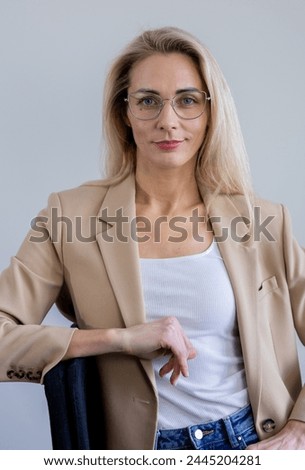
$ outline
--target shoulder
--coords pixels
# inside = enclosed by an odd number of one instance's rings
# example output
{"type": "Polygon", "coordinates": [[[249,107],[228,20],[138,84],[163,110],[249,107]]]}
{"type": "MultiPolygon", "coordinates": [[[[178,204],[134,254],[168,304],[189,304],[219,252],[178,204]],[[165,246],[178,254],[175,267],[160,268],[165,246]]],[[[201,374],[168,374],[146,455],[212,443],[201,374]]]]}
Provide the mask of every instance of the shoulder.
{"type": "MultiPolygon", "coordinates": [[[[257,195],[254,195],[250,201],[252,208],[258,207],[260,208],[265,212],[281,212],[283,207],[283,205],[279,202],[269,200],[261,197],[257,195]]],[[[236,207],[240,208],[241,212],[245,211],[244,210],[247,205],[247,200],[245,196],[241,195],[233,195],[231,196],[227,196],[229,197],[231,201],[233,201],[236,207]]]]}
{"type": "Polygon", "coordinates": [[[110,186],[110,185],[111,184],[107,183],[107,180],[99,179],[95,179],[97,180],[93,180],[87,181],[75,187],[66,189],[59,192],[58,193],[59,196],[62,197],[76,196],[86,194],[90,195],[91,194],[100,194],[106,192],[110,186]]]}
{"type": "Polygon", "coordinates": [[[283,209],[283,204],[279,202],[273,201],[256,196],[255,196],[253,200],[253,205],[254,209],[256,207],[261,208],[261,210],[267,213],[281,213],[283,209]]]}
{"type": "MultiPolygon", "coordinates": [[[[254,223],[259,224],[266,224],[270,225],[275,228],[277,227],[280,228],[284,221],[285,213],[289,214],[287,210],[282,203],[266,199],[259,196],[255,195],[251,201],[252,217],[254,219],[254,223]]],[[[240,207],[244,209],[246,204],[244,196],[233,196],[235,200],[235,204],[240,207]]]]}
{"type": "Polygon", "coordinates": [[[225,215],[231,218],[234,217],[243,217],[246,219],[252,219],[254,215],[259,213],[265,216],[280,216],[283,211],[283,204],[264,199],[256,195],[248,198],[243,195],[237,194],[229,195],[221,194],[211,200],[211,207],[213,215],[225,215]]]}
{"type": "Polygon", "coordinates": [[[240,228],[245,224],[248,228],[248,232],[254,240],[262,241],[266,238],[266,241],[282,239],[283,231],[290,227],[289,222],[289,214],[286,208],[280,203],[265,199],[256,195],[249,201],[244,195],[231,195],[229,196],[220,196],[221,200],[222,212],[225,216],[224,220],[233,229],[240,228]]]}
{"type": "Polygon", "coordinates": [[[86,182],[79,186],[74,188],[51,194],[49,199],[48,208],[56,206],[63,215],[96,215],[100,212],[101,208],[106,206],[115,210],[118,207],[126,208],[134,203],[135,192],[134,175],[129,175],[118,181],[104,180],[95,180],[86,182]]]}
{"type": "Polygon", "coordinates": [[[92,214],[97,213],[109,189],[110,185],[103,179],[88,181],[76,187],[67,189],[54,193],[49,196],[48,207],[60,207],[61,212],[66,213],[82,214],[85,212],[89,212],[92,214]]]}

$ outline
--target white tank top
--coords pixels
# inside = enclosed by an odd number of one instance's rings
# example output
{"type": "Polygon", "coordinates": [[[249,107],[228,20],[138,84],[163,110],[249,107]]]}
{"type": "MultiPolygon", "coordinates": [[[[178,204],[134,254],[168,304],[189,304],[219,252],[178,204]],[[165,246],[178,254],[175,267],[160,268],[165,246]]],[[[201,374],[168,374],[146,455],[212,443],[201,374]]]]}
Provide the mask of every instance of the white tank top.
{"type": "Polygon", "coordinates": [[[165,316],[173,315],[178,319],[197,352],[196,358],[189,361],[189,378],[180,376],[175,387],[171,385],[167,376],[160,378],[158,372],[166,360],[163,356],[153,361],[159,399],[158,428],[162,429],[179,428],[223,418],[243,407],[249,402],[236,317],[236,309],[234,295],[227,272],[216,243],[214,240],[210,247],[202,253],[188,256],[159,259],[141,258],[142,280],[147,321],[159,319],[165,316]]]}

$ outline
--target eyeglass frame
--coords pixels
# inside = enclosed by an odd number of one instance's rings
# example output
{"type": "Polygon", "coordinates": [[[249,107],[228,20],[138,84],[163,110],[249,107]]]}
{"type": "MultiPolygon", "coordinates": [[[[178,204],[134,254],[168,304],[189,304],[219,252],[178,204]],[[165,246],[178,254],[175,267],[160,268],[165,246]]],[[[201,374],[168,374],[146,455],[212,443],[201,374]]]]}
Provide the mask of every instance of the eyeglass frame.
{"type": "MultiPolygon", "coordinates": [[[[173,102],[176,97],[182,93],[176,93],[176,95],[175,96],[171,98],[167,98],[163,99],[160,97],[160,104],[158,113],[154,117],[150,118],[141,118],[137,116],[133,113],[132,108],[129,102],[129,97],[135,97],[133,96],[140,92],[129,93],[124,99],[125,100],[123,101],[128,103],[128,107],[131,113],[136,119],[144,121],[148,121],[150,120],[157,119],[161,113],[165,105],[164,101],[169,101],[172,108],[175,113],[180,119],[189,120],[193,120],[199,118],[205,112],[206,106],[204,106],[204,108],[202,112],[197,116],[192,118],[188,118],[180,116],[177,112],[175,108],[175,106],[173,102]]],[[[192,90],[186,90],[189,91],[195,91],[204,94],[206,102],[211,100],[211,96],[208,96],[207,92],[203,90],[199,90],[196,89],[192,90]]],[[[154,94],[156,93],[152,93],[150,94],[154,94]]]]}

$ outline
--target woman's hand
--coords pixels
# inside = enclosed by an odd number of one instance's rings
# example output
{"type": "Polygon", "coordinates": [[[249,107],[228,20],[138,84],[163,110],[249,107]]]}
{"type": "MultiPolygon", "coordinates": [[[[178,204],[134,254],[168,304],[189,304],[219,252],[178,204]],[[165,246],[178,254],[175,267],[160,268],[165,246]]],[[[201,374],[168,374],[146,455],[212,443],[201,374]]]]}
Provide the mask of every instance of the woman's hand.
{"type": "Polygon", "coordinates": [[[196,357],[196,352],[177,319],[174,317],[166,317],[155,321],[141,324],[126,328],[92,329],[93,330],[76,329],[72,337],[66,353],[63,359],[69,359],[75,357],[81,357],[112,353],[122,353],[136,356],[142,359],[151,359],[163,355],[170,355],[168,360],[159,372],[161,377],[171,372],[170,382],[174,385],[181,374],[186,377],[188,376],[188,360],[196,357]]]}
{"type": "Polygon", "coordinates": [[[300,421],[294,420],[290,420],[280,432],[272,437],[247,447],[247,450],[296,450],[305,449],[305,423],[300,421]]]}
{"type": "Polygon", "coordinates": [[[178,320],[174,317],[167,317],[162,319],[151,322],[138,325],[124,329],[117,330],[122,350],[124,353],[136,356],[143,359],[151,359],[163,355],[170,355],[169,359],[159,372],[161,377],[171,372],[170,382],[174,385],[177,381],[181,373],[185,377],[189,376],[188,367],[188,360],[196,357],[196,352],[190,341],[185,334],[178,320]]]}

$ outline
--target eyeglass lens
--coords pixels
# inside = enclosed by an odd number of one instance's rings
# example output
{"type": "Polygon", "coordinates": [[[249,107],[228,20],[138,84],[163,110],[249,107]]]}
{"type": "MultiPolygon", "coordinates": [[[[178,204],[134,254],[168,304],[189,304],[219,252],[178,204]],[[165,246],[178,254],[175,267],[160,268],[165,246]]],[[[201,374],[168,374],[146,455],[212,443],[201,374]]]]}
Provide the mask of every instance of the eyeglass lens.
{"type": "Polygon", "coordinates": [[[178,116],[184,119],[194,119],[200,116],[204,111],[207,99],[206,93],[198,90],[196,91],[179,93],[172,99],[163,99],[158,95],[150,93],[145,93],[141,92],[132,94],[129,95],[128,100],[130,110],[136,118],[144,120],[154,119],[159,115],[167,100],[169,102],[178,116]]]}

